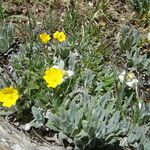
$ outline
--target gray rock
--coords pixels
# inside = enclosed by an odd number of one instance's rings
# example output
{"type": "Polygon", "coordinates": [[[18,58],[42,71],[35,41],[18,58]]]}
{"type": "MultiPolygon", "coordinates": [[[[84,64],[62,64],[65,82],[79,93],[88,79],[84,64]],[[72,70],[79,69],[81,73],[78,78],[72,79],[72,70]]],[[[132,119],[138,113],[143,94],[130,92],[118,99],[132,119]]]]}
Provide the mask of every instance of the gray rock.
{"type": "Polygon", "coordinates": [[[23,132],[19,131],[11,125],[5,121],[1,116],[0,119],[0,150],[64,150],[64,148],[60,146],[51,145],[46,143],[43,143],[43,145],[39,144],[33,143],[31,141],[23,132]]]}

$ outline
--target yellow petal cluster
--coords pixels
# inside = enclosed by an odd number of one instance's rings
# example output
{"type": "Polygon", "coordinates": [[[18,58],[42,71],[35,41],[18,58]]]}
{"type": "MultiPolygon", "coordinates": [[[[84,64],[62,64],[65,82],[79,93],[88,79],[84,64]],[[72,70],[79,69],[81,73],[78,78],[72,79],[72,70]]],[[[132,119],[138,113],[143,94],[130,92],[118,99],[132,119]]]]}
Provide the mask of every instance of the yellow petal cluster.
{"type": "Polygon", "coordinates": [[[0,90],[0,102],[2,102],[2,106],[8,107],[12,107],[10,106],[15,105],[17,100],[18,100],[19,96],[19,94],[17,90],[12,87],[6,87],[8,88],[4,88],[0,90]]]}
{"type": "Polygon", "coordinates": [[[54,35],[52,36],[60,42],[62,42],[66,40],[66,36],[64,32],[61,32],[57,31],[53,34],[54,35]]]}
{"type": "Polygon", "coordinates": [[[41,33],[39,36],[39,40],[40,38],[41,43],[46,44],[49,42],[51,38],[49,34],[45,33],[41,33]]]}
{"type": "Polygon", "coordinates": [[[63,70],[56,68],[53,67],[45,71],[45,73],[43,77],[46,82],[48,87],[53,88],[55,88],[63,82],[64,73],[63,70]]]}

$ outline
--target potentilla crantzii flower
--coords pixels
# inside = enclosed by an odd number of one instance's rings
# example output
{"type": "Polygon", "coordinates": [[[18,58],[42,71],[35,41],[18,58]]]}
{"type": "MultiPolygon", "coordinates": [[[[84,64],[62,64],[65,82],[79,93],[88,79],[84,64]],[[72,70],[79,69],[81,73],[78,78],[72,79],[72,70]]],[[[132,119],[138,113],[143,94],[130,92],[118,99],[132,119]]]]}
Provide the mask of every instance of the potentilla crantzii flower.
{"type": "Polygon", "coordinates": [[[52,36],[60,42],[62,42],[66,40],[66,36],[64,32],[61,32],[57,31],[53,34],[54,35],[52,36]]]}
{"type": "Polygon", "coordinates": [[[2,106],[9,107],[10,107],[16,104],[17,99],[18,101],[19,95],[19,94],[17,90],[12,87],[7,87],[9,88],[4,88],[0,90],[0,102],[2,102],[2,106]]]}
{"type": "Polygon", "coordinates": [[[39,40],[40,38],[41,43],[46,44],[49,42],[51,38],[49,34],[45,33],[41,33],[39,36],[39,40]]]}
{"type": "Polygon", "coordinates": [[[135,75],[133,74],[135,73],[130,72],[126,74],[126,73],[124,70],[118,77],[121,82],[123,83],[125,79],[126,81],[126,85],[132,88],[133,88],[138,85],[136,84],[140,81],[137,80],[135,75]],[[126,75],[126,80],[125,78],[126,75]]]}
{"type": "Polygon", "coordinates": [[[58,66],[54,66],[50,68],[51,69],[46,70],[43,77],[46,82],[48,87],[53,88],[55,88],[59,85],[64,82],[64,80],[73,75],[74,74],[73,71],[67,70],[68,71],[59,68],[58,66]]]}
{"type": "Polygon", "coordinates": [[[55,88],[63,82],[64,73],[63,70],[56,68],[53,67],[45,71],[45,75],[43,77],[47,83],[47,86],[53,88],[55,88]]]}

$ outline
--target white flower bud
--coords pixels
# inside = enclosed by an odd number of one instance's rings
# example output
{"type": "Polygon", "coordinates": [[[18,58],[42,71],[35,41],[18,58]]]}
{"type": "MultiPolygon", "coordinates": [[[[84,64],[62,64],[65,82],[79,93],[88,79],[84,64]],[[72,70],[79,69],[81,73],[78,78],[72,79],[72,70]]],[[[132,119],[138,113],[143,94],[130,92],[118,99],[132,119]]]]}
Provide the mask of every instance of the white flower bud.
{"type": "Polygon", "coordinates": [[[126,72],[124,70],[118,77],[121,82],[123,83],[125,76],[126,72]]]}
{"type": "Polygon", "coordinates": [[[74,72],[70,70],[65,71],[67,72],[67,76],[70,77],[74,75],[74,72]]]}
{"type": "Polygon", "coordinates": [[[150,31],[147,35],[147,38],[150,42],[150,31]]]}
{"type": "Polygon", "coordinates": [[[140,82],[136,79],[136,75],[135,77],[134,73],[131,72],[127,73],[127,76],[125,71],[124,70],[118,77],[121,83],[123,83],[123,82],[125,79],[125,74],[126,76],[126,85],[132,88],[136,87],[138,82],[140,82]]]}
{"type": "Polygon", "coordinates": [[[142,107],[142,104],[139,100],[139,109],[143,108],[142,107]]]}

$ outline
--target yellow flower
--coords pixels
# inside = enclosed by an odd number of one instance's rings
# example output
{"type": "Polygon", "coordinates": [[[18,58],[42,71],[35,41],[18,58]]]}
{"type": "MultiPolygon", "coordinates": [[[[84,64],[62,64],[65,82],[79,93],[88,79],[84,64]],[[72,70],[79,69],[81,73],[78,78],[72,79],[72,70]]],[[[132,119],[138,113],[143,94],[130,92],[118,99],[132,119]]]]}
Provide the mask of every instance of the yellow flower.
{"type": "Polygon", "coordinates": [[[19,94],[17,90],[12,87],[8,87],[8,88],[1,89],[0,92],[0,102],[4,103],[1,105],[3,106],[8,107],[12,107],[10,106],[15,105],[17,100],[18,100],[19,96],[19,94]]]}
{"type": "Polygon", "coordinates": [[[45,44],[49,42],[51,38],[49,34],[45,33],[41,33],[39,36],[40,41],[45,44]]]}
{"type": "Polygon", "coordinates": [[[48,85],[46,86],[53,88],[55,88],[63,82],[64,72],[63,70],[56,68],[53,67],[45,71],[45,75],[43,77],[45,81],[46,81],[48,85]]]}
{"type": "Polygon", "coordinates": [[[59,31],[56,31],[53,35],[54,38],[57,39],[59,35],[59,31]]]}
{"type": "Polygon", "coordinates": [[[64,32],[61,32],[57,31],[53,34],[54,35],[52,36],[60,42],[62,42],[66,40],[66,36],[64,32]]]}

